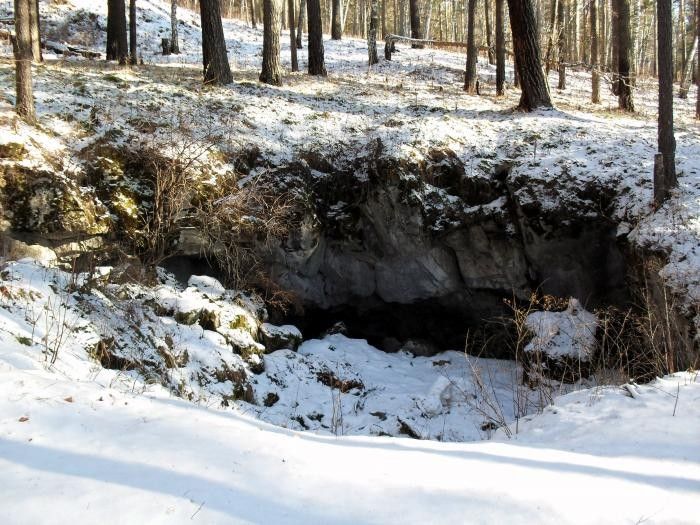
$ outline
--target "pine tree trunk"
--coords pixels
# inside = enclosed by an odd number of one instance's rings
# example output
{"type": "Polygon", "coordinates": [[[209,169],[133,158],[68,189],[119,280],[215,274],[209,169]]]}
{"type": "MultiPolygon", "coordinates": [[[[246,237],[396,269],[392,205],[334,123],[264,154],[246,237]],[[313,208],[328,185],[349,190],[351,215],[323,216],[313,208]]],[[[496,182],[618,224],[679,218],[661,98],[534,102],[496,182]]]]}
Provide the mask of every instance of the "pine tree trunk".
{"type": "Polygon", "coordinates": [[[426,18],[424,36],[425,39],[431,39],[431,25],[432,21],[433,1],[431,0],[427,0],[428,6],[428,10],[426,18]]]}
{"type": "Polygon", "coordinates": [[[43,61],[41,49],[40,24],[39,0],[30,0],[29,4],[30,12],[30,20],[29,18],[31,36],[32,52],[34,62],[39,63],[43,61]]]}
{"type": "Polygon", "coordinates": [[[490,15],[490,4],[491,0],[484,0],[484,11],[485,25],[486,39],[488,50],[488,60],[490,65],[496,64],[495,54],[492,45],[492,33],[490,15]]]}
{"type": "Polygon", "coordinates": [[[19,116],[29,123],[36,124],[36,116],[33,96],[32,75],[31,67],[33,58],[32,51],[32,42],[30,22],[30,4],[35,0],[14,0],[15,34],[13,41],[13,47],[15,63],[16,81],[16,111],[19,116]]]}
{"type": "Polygon", "coordinates": [[[232,76],[228,60],[221,15],[219,0],[200,0],[200,14],[202,33],[203,61],[203,67],[204,83],[224,85],[232,82],[232,76]]]}
{"type": "Polygon", "coordinates": [[[667,198],[670,189],[676,184],[675,161],[675,142],[673,126],[673,37],[672,0],[657,0],[658,63],[659,87],[658,143],[662,159],[660,169],[657,162],[657,172],[661,170],[661,176],[654,176],[654,198],[659,205],[667,198]]]}
{"type": "Polygon", "coordinates": [[[171,0],[171,39],[170,43],[171,49],[170,48],[171,53],[176,54],[180,53],[179,47],[178,34],[177,5],[177,0],[171,0]]]}
{"type": "Polygon", "coordinates": [[[554,42],[557,31],[557,26],[558,0],[552,0],[551,7],[549,31],[547,46],[545,57],[545,77],[548,79],[554,47],[554,42]]]}
{"type": "Polygon", "coordinates": [[[341,9],[342,9],[340,0],[332,0],[332,10],[331,33],[331,38],[334,40],[341,40],[342,36],[341,21],[341,9]]]}
{"type": "Polygon", "coordinates": [[[566,57],[566,42],[565,19],[566,11],[565,0],[559,0],[557,13],[558,39],[557,45],[558,49],[558,90],[566,90],[566,67],[565,63],[566,57]]]}
{"type": "Polygon", "coordinates": [[[303,26],[305,19],[307,9],[306,6],[306,0],[301,0],[300,5],[299,14],[297,22],[296,45],[297,49],[302,49],[302,40],[303,26]]]}
{"type": "Polygon", "coordinates": [[[116,60],[121,64],[126,64],[128,53],[127,37],[126,16],[125,0],[108,0],[107,40],[106,57],[107,60],[116,60]]]}
{"type": "MultiPolygon", "coordinates": [[[[416,39],[423,39],[423,34],[421,28],[420,13],[419,4],[419,0],[409,0],[410,22],[411,38],[416,39]]],[[[412,48],[417,48],[421,49],[425,46],[421,43],[412,43],[412,48]]]]}
{"type": "Polygon", "coordinates": [[[378,63],[377,45],[376,43],[378,20],[378,9],[377,0],[371,0],[369,29],[368,34],[368,57],[369,67],[377,63],[378,63]]]}
{"type": "Polygon", "coordinates": [[[610,64],[612,73],[612,93],[619,97],[620,93],[619,86],[620,86],[619,77],[619,62],[620,26],[619,18],[620,16],[620,3],[625,0],[611,0],[611,32],[610,36],[611,56],[611,60],[610,64]]]}
{"type": "Polygon", "coordinates": [[[505,48],[504,25],[504,0],[496,0],[495,5],[496,14],[495,12],[496,52],[496,92],[497,96],[501,96],[505,94],[505,48]]]}
{"type": "Polygon", "coordinates": [[[298,62],[296,41],[295,28],[295,9],[294,0],[288,0],[288,20],[290,36],[290,42],[291,64],[292,72],[298,72],[298,62]]]}
{"type": "Polygon", "coordinates": [[[475,43],[475,24],[476,6],[477,0],[468,0],[467,7],[467,54],[465,72],[465,77],[464,90],[470,94],[476,94],[477,90],[477,49],[475,43]]]}
{"type": "Polygon", "coordinates": [[[259,80],[264,83],[275,85],[282,85],[282,72],[280,62],[280,43],[281,19],[280,15],[281,9],[280,0],[263,0],[263,53],[262,68],[259,80]]]}
{"type": "MultiPolygon", "coordinates": [[[[387,32],[386,27],[386,4],[387,0],[381,0],[381,19],[382,39],[386,38],[387,32]]],[[[349,0],[348,0],[348,4],[349,4],[349,0]]]]}
{"type": "Polygon", "coordinates": [[[136,12],[136,0],[130,0],[129,3],[129,63],[132,65],[138,65],[137,48],[137,35],[136,12]]]}
{"type": "Polygon", "coordinates": [[[699,39],[695,38],[691,49],[688,56],[685,61],[685,67],[682,74],[680,82],[679,95],[680,99],[686,99],[688,94],[690,79],[691,76],[698,45],[698,40],[699,39]]]}
{"type": "Polygon", "coordinates": [[[590,36],[591,46],[590,51],[592,75],[592,86],[591,99],[592,103],[600,103],[600,76],[598,62],[599,57],[598,42],[597,19],[597,0],[592,0],[590,4],[590,36]]]}
{"type": "Polygon", "coordinates": [[[618,106],[622,111],[634,112],[633,89],[633,78],[631,68],[631,61],[630,57],[631,51],[630,10],[629,0],[616,0],[618,11],[618,33],[617,37],[618,59],[618,76],[619,80],[618,95],[618,106]]]}
{"type": "MultiPolygon", "coordinates": [[[[697,90],[696,97],[696,119],[700,119],[700,55],[697,62],[696,77],[696,86],[697,90]]],[[[696,1],[695,23],[696,29],[696,40],[700,40],[700,1],[696,1]]]]}
{"type": "Polygon", "coordinates": [[[513,39],[513,44],[517,69],[521,86],[521,96],[518,108],[525,111],[531,111],[539,107],[552,107],[551,101],[547,83],[543,71],[540,56],[539,40],[536,25],[534,10],[531,0],[508,0],[509,14],[513,39]]]}
{"type": "Polygon", "coordinates": [[[256,11],[256,7],[255,0],[249,0],[251,17],[251,25],[253,29],[257,29],[256,11]]]}
{"type": "Polygon", "coordinates": [[[322,17],[320,5],[320,0],[307,0],[308,32],[308,73],[311,75],[318,75],[327,76],[325,65],[322,26],[322,17]]]}

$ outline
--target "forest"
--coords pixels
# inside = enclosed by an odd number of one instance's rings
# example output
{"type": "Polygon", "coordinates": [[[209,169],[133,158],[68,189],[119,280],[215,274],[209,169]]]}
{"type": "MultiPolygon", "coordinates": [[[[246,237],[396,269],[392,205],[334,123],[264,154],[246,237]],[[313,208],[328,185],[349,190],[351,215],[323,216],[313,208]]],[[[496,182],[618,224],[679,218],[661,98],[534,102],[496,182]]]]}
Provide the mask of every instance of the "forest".
{"type": "Polygon", "coordinates": [[[0,0],[0,518],[2,524],[70,523],[345,524],[440,523],[694,523],[700,486],[700,4],[696,0],[13,0],[0,0]]]}

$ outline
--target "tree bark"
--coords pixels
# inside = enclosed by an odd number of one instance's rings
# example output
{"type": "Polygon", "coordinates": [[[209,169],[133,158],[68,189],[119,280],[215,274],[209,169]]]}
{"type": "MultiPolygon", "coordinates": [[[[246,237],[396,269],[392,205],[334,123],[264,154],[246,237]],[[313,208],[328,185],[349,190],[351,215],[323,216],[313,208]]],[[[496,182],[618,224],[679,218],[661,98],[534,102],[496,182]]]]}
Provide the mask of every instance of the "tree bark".
{"type": "Polygon", "coordinates": [[[256,12],[256,7],[255,0],[249,0],[249,4],[251,16],[251,25],[253,29],[257,29],[256,12]]]}
{"type": "Polygon", "coordinates": [[[39,0],[30,0],[29,4],[30,12],[30,20],[29,18],[30,26],[32,53],[34,62],[39,63],[43,61],[41,49],[40,22],[39,0]]]}
{"type": "Polygon", "coordinates": [[[657,0],[658,66],[659,90],[658,138],[659,152],[662,157],[662,168],[659,167],[657,162],[654,180],[654,199],[660,205],[668,196],[669,190],[676,184],[675,161],[675,144],[673,118],[673,37],[672,0],[657,0]],[[656,174],[661,170],[662,176],[656,174]]]}
{"type": "Polygon", "coordinates": [[[566,90],[566,66],[565,64],[567,48],[566,43],[565,18],[566,12],[565,0],[559,0],[557,10],[558,42],[557,41],[558,53],[558,90],[566,90]]]}
{"type": "Polygon", "coordinates": [[[327,72],[325,67],[323,38],[322,27],[322,18],[320,4],[320,0],[307,0],[308,34],[308,73],[311,75],[317,75],[326,76],[327,72]]]}
{"type": "Polygon", "coordinates": [[[490,15],[490,4],[491,0],[484,0],[484,13],[485,25],[486,39],[488,50],[488,60],[490,65],[496,64],[495,55],[494,50],[492,46],[492,33],[490,15]]]}
{"type": "MultiPolygon", "coordinates": [[[[419,4],[419,0],[409,0],[411,38],[419,40],[423,38],[423,34],[421,28],[420,11],[419,4]]],[[[416,42],[412,44],[412,48],[416,48],[420,49],[425,46],[421,43],[416,42]]]]}
{"type": "Polygon", "coordinates": [[[116,60],[121,64],[126,64],[128,54],[126,18],[125,0],[108,0],[107,40],[106,60],[116,60]]]}
{"type": "Polygon", "coordinates": [[[341,0],[332,0],[332,8],[331,37],[334,40],[341,40],[342,36],[341,19],[341,0]]]}
{"type": "Polygon", "coordinates": [[[280,62],[280,43],[281,19],[280,15],[281,9],[280,0],[263,0],[263,52],[262,69],[259,78],[261,82],[274,85],[282,85],[282,72],[280,62]]]}
{"type": "Polygon", "coordinates": [[[136,0],[130,0],[129,3],[129,63],[132,65],[138,65],[137,48],[137,35],[136,12],[136,0]]]}
{"type": "Polygon", "coordinates": [[[36,114],[33,96],[32,75],[31,67],[33,58],[32,51],[32,40],[30,22],[30,4],[35,0],[14,0],[15,36],[13,43],[13,48],[15,61],[16,85],[16,111],[18,115],[30,124],[36,123],[36,114]]]}
{"type": "MultiPolygon", "coordinates": [[[[697,90],[696,97],[696,119],[700,119],[700,55],[697,62],[696,77],[696,86],[697,90]]],[[[695,23],[696,27],[696,40],[700,40],[700,1],[696,1],[695,23]]]]}
{"type": "Polygon", "coordinates": [[[590,56],[592,73],[591,98],[592,103],[600,103],[600,76],[598,62],[599,57],[598,42],[597,19],[598,15],[597,10],[597,0],[591,0],[590,5],[590,56]]]}
{"type": "Polygon", "coordinates": [[[299,14],[297,24],[296,45],[297,49],[302,49],[302,41],[303,25],[305,20],[306,10],[307,10],[306,5],[306,0],[301,0],[300,5],[299,14]]]}
{"type": "Polygon", "coordinates": [[[698,45],[698,40],[697,36],[694,40],[693,44],[688,56],[685,61],[685,66],[680,80],[679,97],[682,99],[687,99],[691,76],[698,45]]]}
{"type": "Polygon", "coordinates": [[[378,21],[378,0],[371,0],[370,17],[368,36],[368,57],[369,67],[379,62],[378,58],[376,40],[378,21]]]}
{"type": "Polygon", "coordinates": [[[612,90],[613,94],[619,97],[620,92],[619,88],[620,84],[619,77],[619,64],[620,22],[620,4],[622,0],[611,0],[611,32],[610,37],[611,57],[612,85],[612,90]]]}
{"type": "Polygon", "coordinates": [[[178,34],[177,5],[177,0],[171,0],[171,32],[170,49],[171,53],[176,54],[180,53],[179,47],[178,34]]]}
{"type": "Polygon", "coordinates": [[[505,94],[505,48],[504,25],[503,14],[504,16],[504,0],[496,0],[495,5],[496,14],[495,12],[496,52],[496,92],[497,96],[501,96],[505,94]]]}
{"type": "Polygon", "coordinates": [[[508,0],[509,14],[513,39],[513,44],[517,70],[521,87],[521,96],[518,108],[525,111],[531,111],[539,107],[552,107],[550,95],[543,71],[540,56],[540,47],[533,6],[531,0],[508,0]]]}
{"type": "Polygon", "coordinates": [[[552,60],[552,56],[554,47],[554,40],[557,33],[557,17],[559,0],[552,0],[551,7],[549,31],[547,46],[545,57],[545,77],[548,77],[552,60]]]}
{"type": "Polygon", "coordinates": [[[224,85],[232,82],[232,76],[228,60],[221,15],[219,0],[200,0],[200,14],[202,33],[203,61],[203,74],[205,84],[211,84],[224,85]]]}
{"type": "Polygon", "coordinates": [[[618,106],[622,111],[634,112],[633,89],[633,78],[631,68],[631,61],[630,56],[632,47],[630,25],[630,9],[629,0],[615,0],[618,8],[618,33],[617,37],[618,57],[618,76],[619,80],[618,95],[618,106]]]}
{"type": "Polygon", "coordinates": [[[464,90],[470,94],[476,94],[477,90],[477,49],[475,43],[475,30],[476,0],[468,0],[467,9],[467,54],[465,72],[464,90]]]}
{"type": "Polygon", "coordinates": [[[295,9],[294,0],[288,0],[288,20],[290,35],[290,42],[291,64],[292,72],[298,72],[298,62],[296,41],[295,28],[295,9]]]}

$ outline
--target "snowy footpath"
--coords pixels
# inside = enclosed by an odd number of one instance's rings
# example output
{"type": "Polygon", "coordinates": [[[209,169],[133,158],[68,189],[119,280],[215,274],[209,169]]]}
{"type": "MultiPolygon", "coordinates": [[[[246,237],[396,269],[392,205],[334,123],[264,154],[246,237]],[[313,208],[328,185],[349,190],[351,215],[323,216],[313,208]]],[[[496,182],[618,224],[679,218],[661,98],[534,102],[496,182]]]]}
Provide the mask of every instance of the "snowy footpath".
{"type": "Polygon", "coordinates": [[[520,422],[517,434],[511,439],[497,435],[493,441],[458,444],[380,437],[334,437],[280,429],[236,412],[204,408],[170,397],[158,388],[147,394],[129,394],[89,381],[69,380],[22,359],[10,365],[12,354],[5,353],[0,370],[0,523],[208,523],[556,523],[698,523],[700,512],[700,380],[696,374],[679,374],[644,386],[580,391],[560,398],[541,415],[520,422]]]}

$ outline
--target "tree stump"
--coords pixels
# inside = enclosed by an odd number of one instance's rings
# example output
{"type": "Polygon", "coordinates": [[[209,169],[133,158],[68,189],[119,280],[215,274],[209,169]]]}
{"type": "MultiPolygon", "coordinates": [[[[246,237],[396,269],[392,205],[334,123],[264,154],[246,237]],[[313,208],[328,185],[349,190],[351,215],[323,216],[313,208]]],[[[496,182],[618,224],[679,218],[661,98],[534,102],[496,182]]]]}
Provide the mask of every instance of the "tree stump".
{"type": "Polygon", "coordinates": [[[163,56],[170,55],[172,50],[169,38],[162,38],[161,44],[162,46],[162,52],[163,56]]]}

